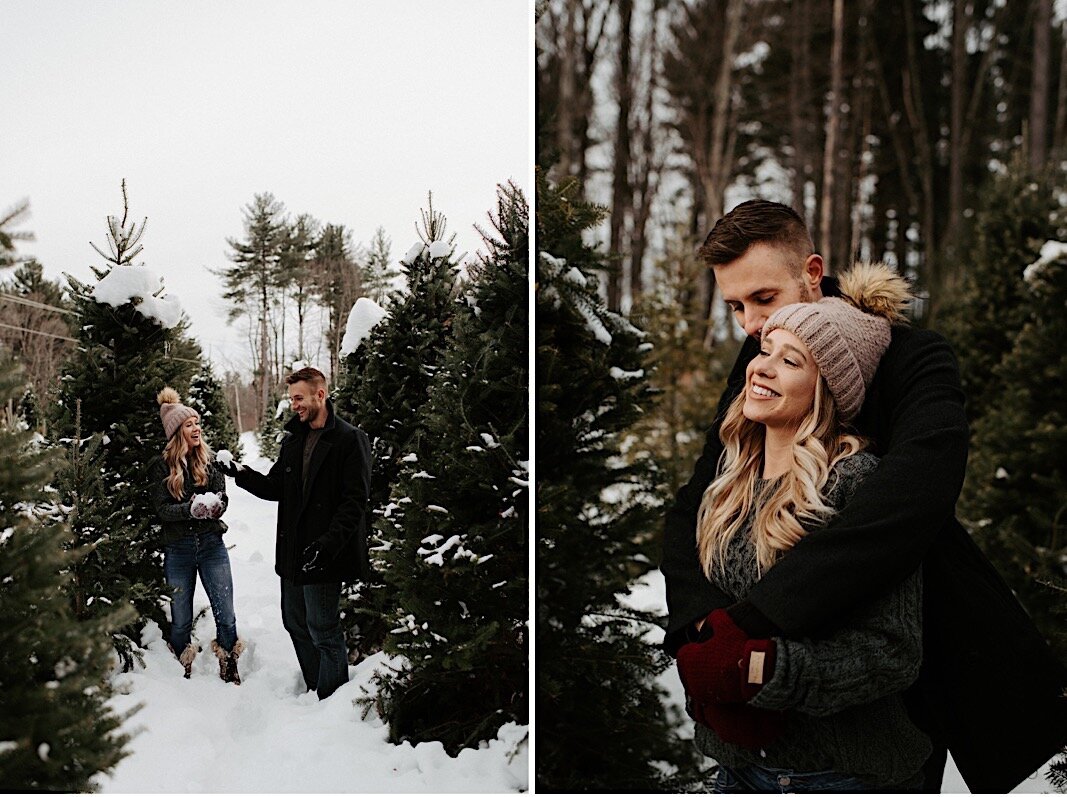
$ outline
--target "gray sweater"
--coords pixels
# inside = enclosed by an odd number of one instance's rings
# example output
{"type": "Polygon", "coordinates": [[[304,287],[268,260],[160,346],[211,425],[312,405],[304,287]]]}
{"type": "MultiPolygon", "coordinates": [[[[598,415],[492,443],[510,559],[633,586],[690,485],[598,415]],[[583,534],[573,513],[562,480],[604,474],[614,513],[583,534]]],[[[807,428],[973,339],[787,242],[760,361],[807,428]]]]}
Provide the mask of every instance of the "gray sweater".
{"type": "MultiPolygon", "coordinates": [[[[900,695],[917,678],[922,656],[921,611],[921,574],[917,571],[886,596],[857,611],[846,624],[825,636],[799,640],[777,639],[777,657],[772,677],[750,702],[755,707],[787,712],[784,735],[760,752],[723,742],[711,729],[697,723],[694,742],[702,753],[727,766],[756,765],[802,771],[832,771],[857,777],[877,787],[904,783],[917,773],[932,750],[930,739],[910,721],[900,695]]],[[[754,512],[731,542],[727,554],[725,578],[716,568],[712,581],[735,600],[743,599],[757,580],[756,555],[750,532],[754,512]]],[[[879,459],[863,452],[836,463],[823,495],[826,503],[838,510],[846,504],[863,478],[876,467],[879,459]]],[[[760,479],[756,491],[766,490],[772,483],[760,479]]]]}

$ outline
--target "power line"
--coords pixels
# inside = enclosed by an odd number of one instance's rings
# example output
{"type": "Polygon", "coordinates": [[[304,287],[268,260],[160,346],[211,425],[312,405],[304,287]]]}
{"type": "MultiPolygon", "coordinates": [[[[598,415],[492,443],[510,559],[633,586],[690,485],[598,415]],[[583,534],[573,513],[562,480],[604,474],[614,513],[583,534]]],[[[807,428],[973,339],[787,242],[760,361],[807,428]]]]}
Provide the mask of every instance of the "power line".
{"type": "Polygon", "coordinates": [[[57,312],[79,317],[81,314],[75,311],[70,310],[47,304],[34,301],[17,295],[5,293],[0,293],[0,299],[4,299],[14,303],[38,309],[57,312]]]}
{"type": "Polygon", "coordinates": [[[75,339],[66,336],[58,335],[37,330],[12,325],[0,322],[0,328],[3,328],[45,336],[75,343],[80,342],[75,339]]]}

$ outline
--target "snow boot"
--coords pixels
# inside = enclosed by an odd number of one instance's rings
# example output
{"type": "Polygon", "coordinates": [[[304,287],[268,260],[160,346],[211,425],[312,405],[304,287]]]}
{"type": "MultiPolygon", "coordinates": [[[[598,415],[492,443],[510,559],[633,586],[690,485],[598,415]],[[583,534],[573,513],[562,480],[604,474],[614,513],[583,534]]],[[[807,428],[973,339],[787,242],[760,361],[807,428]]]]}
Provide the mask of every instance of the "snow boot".
{"type": "Polygon", "coordinates": [[[180,655],[177,654],[171,644],[168,641],[167,646],[183,666],[185,679],[190,679],[191,675],[191,670],[193,661],[196,655],[200,650],[199,646],[194,646],[190,641],[180,655]]]}
{"type": "Polygon", "coordinates": [[[237,662],[240,655],[244,650],[244,646],[242,641],[238,640],[231,651],[227,652],[217,643],[217,639],[212,641],[212,649],[219,661],[220,671],[220,678],[225,682],[237,685],[241,685],[241,679],[238,671],[237,662]]]}

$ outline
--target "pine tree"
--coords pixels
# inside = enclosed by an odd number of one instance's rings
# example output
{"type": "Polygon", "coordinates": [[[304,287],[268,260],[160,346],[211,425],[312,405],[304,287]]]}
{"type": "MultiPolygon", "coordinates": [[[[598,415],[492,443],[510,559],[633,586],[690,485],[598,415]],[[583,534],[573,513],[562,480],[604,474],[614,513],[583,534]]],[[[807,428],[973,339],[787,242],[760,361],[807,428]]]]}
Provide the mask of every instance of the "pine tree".
{"type": "Polygon", "coordinates": [[[631,581],[649,567],[636,540],[660,523],[661,510],[646,499],[656,494],[656,473],[647,457],[626,463],[620,455],[621,439],[640,417],[650,398],[643,334],[623,318],[607,311],[595,288],[595,273],[604,269],[606,257],[582,241],[582,234],[598,222],[603,211],[580,201],[573,179],[557,189],[538,173],[537,210],[538,269],[537,288],[537,591],[537,787],[545,791],[653,792],[678,786],[662,774],[665,769],[687,767],[693,756],[673,734],[654,678],[670,666],[667,655],[641,638],[658,618],[621,608],[617,596],[628,591],[631,581]]]}
{"type": "Polygon", "coordinates": [[[185,403],[200,413],[201,420],[207,439],[214,450],[229,450],[238,461],[242,456],[241,445],[237,429],[221,384],[216,377],[210,363],[205,363],[199,372],[192,378],[185,403]]]}
{"type": "MultiPolygon", "coordinates": [[[[113,629],[130,621],[133,610],[103,612],[86,622],[76,618],[70,604],[71,572],[78,554],[70,552],[70,535],[46,486],[56,469],[59,449],[41,450],[30,441],[31,433],[0,424],[0,540],[0,699],[0,785],[8,792],[91,792],[96,773],[109,773],[126,754],[127,737],[117,731],[125,717],[116,716],[105,704],[110,696],[109,676],[113,657],[109,635],[113,629]]],[[[24,381],[5,356],[0,365],[0,404],[17,395],[24,381]]]]}
{"type": "Polygon", "coordinates": [[[1062,236],[1067,228],[1067,213],[1059,201],[1059,187],[1064,180],[1032,175],[1020,154],[1006,172],[992,181],[982,195],[969,238],[973,243],[966,252],[964,278],[956,299],[948,303],[942,327],[959,358],[961,381],[967,400],[968,417],[973,426],[1000,397],[992,371],[1011,348],[1013,340],[1027,319],[1030,300],[1021,276],[1022,268],[1036,259],[1044,241],[1062,236]]]}
{"type": "Polygon", "coordinates": [[[34,241],[34,235],[29,231],[13,229],[19,222],[29,215],[29,200],[24,199],[7,209],[0,218],[0,268],[9,267],[23,259],[16,252],[17,241],[34,241]]]}
{"type": "Polygon", "coordinates": [[[1061,657],[1067,663],[1067,613],[1063,564],[1067,557],[1067,358],[1062,353],[1067,327],[1067,243],[1049,241],[1020,279],[1028,300],[1026,320],[1007,352],[994,369],[989,409],[976,425],[969,471],[962,502],[969,525],[1061,657]]]}
{"type": "Polygon", "coordinates": [[[348,314],[353,304],[363,291],[361,271],[356,261],[362,252],[352,244],[351,232],[342,225],[326,224],[316,243],[313,265],[315,277],[316,290],[320,303],[327,309],[327,325],[326,336],[330,359],[330,374],[335,380],[339,372],[340,350],[348,314]]]}
{"type": "Polygon", "coordinates": [[[79,537],[76,543],[89,549],[75,567],[75,605],[83,620],[96,615],[103,607],[134,603],[139,620],[115,637],[116,648],[128,669],[139,645],[139,633],[146,618],[167,627],[161,603],[165,598],[160,551],[152,529],[159,527],[146,490],[148,464],[166,445],[155,396],[166,384],[184,392],[199,361],[199,349],[185,335],[186,322],[180,316],[180,308],[163,297],[161,281],[134,260],[142,250],[140,239],[146,225],[128,222],[128,205],[123,181],[123,218],[108,217],[109,254],[102,253],[109,267],[93,269],[99,281],[90,286],[68,276],[73,302],[82,319],[76,349],[64,367],[58,399],[53,408],[56,437],[69,438],[75,434],[77,401],[81,399],[81,426],[86,436],[102,433],[101,471],[106,505],[124,510],[110,521],[93,527],[91,538],[79,537]],[[107,287],[114,287],[114,279],[136,279],[157,289],[152,296],[141,293],[116,306],[96,297],[119,301],[100,287],[110,277],[107,287]]]}
{"type": "Polygon", "coordinates": [[[383,227],[379,226],[376,230],[371,242],[362,270],[362,279],[363,289],[366,295],[380,305],[384,302],[391,288],[394,279],[400,275],[400,271],[392,267],[390,262],[391,252],[391,241],[386,235],[383,227]]]}
{"type": "Polygon", "coordinates": [[[281,441],[284,435],[284,427],[292,414],[288,412],[290,404],[287,396],[279,393],[273,396],[272,400],[268,405],[261,422],[257,434],[257,440],[259,447],[260,455],[270,460],[276,460],[280,449],[281,441]]]}
{"type": "MultiPolygon", "coordinates": [[[[421,239],[401,261],[405,272],[405,289],[392,292],[388,305],[389,314],[353,352],[347,355],[335,398],[338,413],[363,429],[371,439],[373,454],[370,509],[380,519],[402,466],[400,458],[422,446],[427,433],[417,414],[427,397],[432,378],[450,341],[456,291],[452,239],[446,240],[447,220],[431,207],[422,213],[421,239]]],[[[345,602],[345,622],[350,642],[355,640],[367,650],[380,645],[384,627],[381,618],[392,615],[393,597],[387,587],[379,583],[355,589],[345,602]]],[[[371,550],[391,545],[392,526],[384,522],[375,522],[371,550]]],[[[387,582],[390,578],[386,561],[374,564],[387,582]]]]}
{"type": "Polygon", "coordinates": [[[254,351],[254,378],[257,389],[258,414],[263,415],[278,380],[271,355],[270,336],[273,294],[285,281],[282,265],[283,256],[289,244],[289,229],[284,205],[268,192],[256,195],[244,210],[245,240],[229,239],[231,266],[222,268],[218,273],[222,278],[226,289],[223,297],[234,303],[229,312],[230,321],[245,314],[255,325],[257,345],[254,351]]]}
{"type": "Polygon", "coordinates": [[[520,190],[510,183],[499,188],[494,238],[483,233],[488,252],[457,304],[453,339],[431,381],[428,400],[418,409],[418,424],[426,433],[417,449],[407,453],[386,514],[392,545],[382,555],[397,602],[392,633],[386,637],[386,651],[405,657],[397,672],[379,680],[379,709],[389,721],[393,742],[440,740],[451,754],[494,737],[503,723],[528,723],[527,616],[528,372],[527,313],[528,269],[528,205],[520,190]]]}

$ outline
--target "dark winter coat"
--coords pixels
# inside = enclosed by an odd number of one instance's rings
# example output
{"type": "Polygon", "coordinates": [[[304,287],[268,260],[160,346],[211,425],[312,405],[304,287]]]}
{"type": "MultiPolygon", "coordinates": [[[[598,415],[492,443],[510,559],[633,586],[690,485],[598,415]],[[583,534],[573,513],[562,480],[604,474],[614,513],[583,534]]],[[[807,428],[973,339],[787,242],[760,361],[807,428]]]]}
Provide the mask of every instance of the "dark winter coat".
{"type": "MultiPolygon", "coordinates": [[[[854,498],[821,533],[807,536],[762,578],[737,610],[761,636],[781,635],[796,639],[818,635],[847,619],[847,608],[865,604],[884,594],[921,566],[924,583],[924,658],[919,680],[906,696],[914,721],[950,752],[971,792],[1007,793],[1058,752],[1067,741],[1067,673],[1011,591],[953,514],[965,474],[968,433],[957,363],[948,343],[935,332],[896,326],[856,425],[871,438],[882,463],[860,486],[854,498]]],[[[666,517],[662,571],[666,580],[669,621],[666,646],[673,654],[684,641],[691,622],[732,601],[702,575],[695,548],[696,513],[722,450],[719,429],[724,410],[743,388],[746,367],[759,348],[751,337],[743,345],[691,481],[682,487],[666,517]]],[[[825,294],[836,295],[836,286],[828,279],[823,286],[825,294]]]]}
{"type": "Polygon", "coordinates": [[[236,484],[263,499],[279,501],[276,548],[276,573],[297,584],[338,582],[369,578],[368,523],[371,450],[366,433],[335,415],[332,402],[327,400],[328,418],[310,459],[306,498],[303,487],[303,451],[309,427],[295,416],[288,422],[277,460],[266,476],[247,467],[241,469],[235,478],[236,484]],[[311,578],[301,572],[305,550],[312,542],[319,542],[329,563],[319,576],[311,578]]]}
{"type": "Polygon", "coordinates": [[[215,463],[208,463],[208,482],[202,486],[195,484],[188,469],[183,465],[184,482],[182,498],[176,499],[167,488],[166,481],[171,472],[163,457],[159,456],[149,464],[151,504],[161,522],[161,543],[167,544],[187,535],[209,531],[227,532],[227,525],[221,519],[197,519],[192,516],[190,509],[193,495],[211,492],[218,494],[224,506],[229,506],[224,474],[216,468],[215,463]]]}

